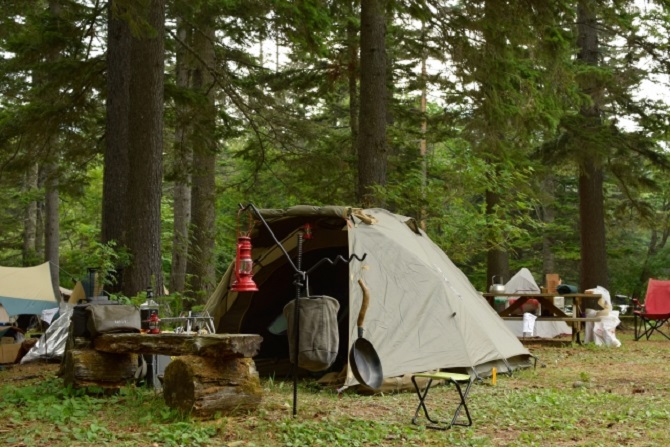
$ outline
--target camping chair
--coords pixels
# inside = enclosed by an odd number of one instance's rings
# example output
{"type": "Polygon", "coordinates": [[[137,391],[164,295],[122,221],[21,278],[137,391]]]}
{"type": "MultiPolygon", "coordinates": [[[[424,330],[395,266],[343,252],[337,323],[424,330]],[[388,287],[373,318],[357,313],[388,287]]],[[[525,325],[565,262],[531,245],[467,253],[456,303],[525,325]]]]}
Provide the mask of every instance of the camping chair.
{"type": "Polygon", "coordinates": [[[455,425],[466,426],[472,426],[472,421],[466,401],[474,378],[467,374],[462,374],[446,372],[438,372],[434,373],[425,373],[413,374],[411,379],[416,391],[419,401],[415,414],[412,420],[412,424],[418,425],[418,419],[420,410],[422,409],[426,418],[432,425],[426,425],[427,428],[439,430],[446,430],[455,425]],[[434,380],[444,380],[449,383],[453,384],[459,395],[460,401],[452,417],[451,421],[439,421],[430,417],[426,404],[426,399],[434,380]],[[427,378],[428,381],[423,391],[421,389],[416,380],[418,378],[427,378]],[[464,409],[467,417],[467,422],[458,420],[461,409],[464,409]],[[468,383],[464,392],[461,388],[461,383],[468,383]]]}
{"type": "Polygon", "coordinates": [[[660,330],[661,326],[670,320],[670,281],[666,280],[657,280],[650,278],[643,306],[635,299],[633,301],[635,305],[634,312],[635,342],[644,336],[648,339],[655,332],[670,340],[669,336],[660,330]]]}

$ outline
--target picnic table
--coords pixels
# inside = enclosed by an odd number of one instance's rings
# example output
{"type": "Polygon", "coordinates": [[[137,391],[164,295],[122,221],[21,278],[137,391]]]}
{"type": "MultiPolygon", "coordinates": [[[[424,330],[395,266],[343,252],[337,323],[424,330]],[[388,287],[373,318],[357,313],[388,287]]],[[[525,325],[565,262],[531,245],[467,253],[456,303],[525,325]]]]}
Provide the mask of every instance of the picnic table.
{"type": "Polygon", "coordinates": [[[514,293],[484,293],[483,296],[494,309],[494,301],[496,297],[500,297],[515,298],[514,302],[504,309],[497,313],[505,320],[520,321],[524,318],[520,315],[514,315],[521,311],[524,304],[533,299],[538,302],[541,312],[535,321],[563,321],[567,323],[571,326],[571,330],[572,342],[581,343],[581,339],[580,335],[584,328],[586,323],[593,323],[601,321],[601,317],[584,317],[584,300],[589,299],[598,300],[602,296],[598,294],[582,293],[560,294],[536,293],[532,292],[514,293]],[[567,314],[554,304],[554,297],[559,296],[572,300],[573,306],[572,314],[567,314]]]}

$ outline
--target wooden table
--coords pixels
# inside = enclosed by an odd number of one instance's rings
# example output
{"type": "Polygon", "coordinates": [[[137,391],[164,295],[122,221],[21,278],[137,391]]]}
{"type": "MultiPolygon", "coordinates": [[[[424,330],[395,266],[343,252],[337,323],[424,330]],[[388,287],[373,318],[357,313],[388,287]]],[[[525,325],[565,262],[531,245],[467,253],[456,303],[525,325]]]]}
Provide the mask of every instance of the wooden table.
{"type": "Polygon", "coordinates": [[[570,324],[572,331],[572,342],[581,343],[580,334],[584,327],[583,325],[588,322],[597,322],[602,319],[598,317],[589,318],[582,316],[584,311],[583,299],[600,299],[602,295],[596,294],[575,293],[562,295],[542,293],[518,293],[484,293],[483,295],[492,307],[494,307],[494,301],[496,297],[516,298],[515,302],[508,307],[498,313],[504,320],[521,321],[523,317],[512,315],[517,311],[521,309],[524,303],[531,299],[537,300],[540,305],[541,312],[536,321],[563,321],[570,324]],[[555,306],[553,300],[557,296],[561,296],[573,300],[573,311],[572,315],[568,315],[562,310],[555,306]]]}

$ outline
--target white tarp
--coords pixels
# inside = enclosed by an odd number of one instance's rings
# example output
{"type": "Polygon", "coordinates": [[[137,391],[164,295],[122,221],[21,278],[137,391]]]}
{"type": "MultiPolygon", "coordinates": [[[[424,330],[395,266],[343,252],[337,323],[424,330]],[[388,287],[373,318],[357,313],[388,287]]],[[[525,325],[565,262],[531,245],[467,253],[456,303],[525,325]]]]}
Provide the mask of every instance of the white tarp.
{"type": "Polygon", "coordinates": [[[41,359],[60,359],[64,354],[68,333],[70,322],[74,307],[66,303],[61,303],[58,316],[51,324],[37,342],[21,360],[21,364],[27,363],[41,359]]]}

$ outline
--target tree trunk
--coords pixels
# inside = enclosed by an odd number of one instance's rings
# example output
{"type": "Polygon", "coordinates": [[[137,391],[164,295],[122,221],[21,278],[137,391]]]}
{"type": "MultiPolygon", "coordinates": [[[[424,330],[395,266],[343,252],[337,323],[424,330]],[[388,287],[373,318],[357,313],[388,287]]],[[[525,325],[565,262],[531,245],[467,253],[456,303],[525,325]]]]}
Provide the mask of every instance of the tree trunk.
{"type": "MultiPolygon", "coordinates": [[[[172,173],[174,179],[173,206],[174,220],[172,258],[170,282],[170,293],[178,292],[182,294],[185,290],[187,265],[189,248],[189,226],[191,222],[191,186],[192,150],[187,140],[189,121],[189,107],[179,107],[177,112],[172,173]]],[[[185,89],[189,87],[189,71],[186,59],[186,48],[178,41],[176,55],[176,77],[177,87],[185,89]]],[[[187,26],[178,17],[177,22],[178,37],[181,42],[190,42],[187,26]]]]}
{"type": "MultiPolygon", "coordinates": [[[[510,279],[509,262],[509,256],[507,251],[500,248],[495,244],[496,237],[491,234],[487,254],[487,284],[490,285],[494,275],[498,283],[502,280],[503,283],[510,279]]],[[[486,191],[486,211],[487,219],[491,222],[496,220],[495,210],[500,200],[500,196],[492,191],[486,191]]]]}
{"type": "MultiPolygon", "coordinates": [[[[36,237],[35,248],[36,252],[40,258],[44,252],[45,238],[45,203],[44,198],[42,200],[38,200],[36,204],[37,205],[36,226],[36,237]]],[[[38,188],[41,189],[44,187],[45,179],[44,166],[40,166],[38,174],[38,188]]]]}
{"type": "Polygon", "coordinates": [[[143,35],[133,36],[131,43],[131,73],[129,91],[129,160],[130,166],[127,198],[128,206],[127,220],[131,221],[128,227],[128,244],[132,257],[132,263],[125,273],[123,290],[127,296],[132,296],[152,285],[158,294],[162,294],[163,286],[161,247],[161,211],[163,106],[164,46],[164,20],[165,4],[164,0],[151,0],[143,10],[139,11],[141,18],[145,19],[152,29],[143,35]]]}
{"type": "Polygon", "coordinates": [[[347,21],[347,41],[349,58],[348,63],[349,108],[351,135],[351,155],[356,156],[359,133],[359,120],[358,116],[359,108],[358,85],[357,86],[359,71],[359,59],[358,30],[353,18],[356,2],[349,3],[350,9],[351,19],[347,21]]]}
{"type": "Polygon", "coordinates": [[[100,352],[93,349],[73,349],[66,349],[64,356],[60,373],[65,384],[74,388],[97,387],[112,391],[117,390],[131,383],[134,379],[138,363],[137,354],[115,354],[100,352]]]}
{"type": "MultiPolygon", "coordinates": [[[[49,157],[45,171],[46,176],[45,181],[45,261],[50,262],[51,277],[54,296],[60,298],[59,263],[59,255],[60,233],[59,222],[59,159],[58,134],[54,134],[49,137],[48,145],[49,157]]],[[[58,0],[49,0],[48,5],[49,13],[52,19],[57,20],[61,17],[61,6],[58,0]]],[[[46,57],[51,62],[56,62],[60,57],[59,51],[55,50],[46,57]]],[[[54,129],[58,128],[54,125],[54,129]]]]}
{"type": "Polygon", "coordinates": [[[556,273],[555,259],[555,255],[553,251],[554,239],[552,235],[547,232],[546,228],[552,225],[555,219],[556,210],[553,201],[555,194],[555,185],[556,181],[553,174],[547,172],[542,182],[542,188],[545,195],[551,198],[549,203],[543,204],[541,210],[541,218],[545,228],[543,232],[542,249],[543,271],[544,275],[551,273],[556,273]]]}
{"type": "MultiPolygon", "coordinates": [[[[585,146],[579,173],[579,193],[580,237],[581,241],[580,286],[582,290],[599,286],[608,288],[607,259],[606,253],[605,230],[604,195],[603,191],[604,177],[602,156],[595,154],[595,150],[585,146]]],[[[599,62],[598,25],[594,10],[595,6],[593,0],[580,0],[577,13],[579,54],[578,59],[581,63],[596,66],[599,62]]],[[[600,93],[602,89],[596,80],[586,80],[582,88],[585,93],[591,95],[592,105],[582,108],[581,113],[587,126],[596,126],[601,125],[600,110],[600,93]]]]}
{"type": "Polygon", "coordinates": [[[262,399],[262,389],[253,359],[247,358],[235,358],[221,359],[192,356],[181,356],[172,360],[165,369],[163,385],[165,402],[169,407],[177,409],[185,413],[191,413],[197,416],[210,416],[216,413],[228,415],[257,409],[262,399]]]}
{"type": "Polygon", "coordinates": [[[25,175],[24,180],[23,191],[30,199],[27,204],[24,211],[24,229],[23,238],[22,265],[27,266],[35,265],[38,259],[36,239],[37,233],[37,209],[38,205],[33,193],[38,190],[38,167],[37,163],[33,163],[28,169],[25,175]]]}
{"type": "Polygon", "coordinates": [[[385,0],[361,0],[360,72],[360,104],[358,150],[358,201],[364,207],[384,205],[376,193],[374,188],[385,186],[388,154],[386,137],[387,103],[387,73],[385,36],[386,38],[385,0]]]}
{"type": "Polygon", "coordinates": [[[196,64],[192,81],[194,90],[206,98],[206,102],[196,114],[196,127],[192,138],[194,147],[193,155],[192,222],[190,252],[187,270],[191,278],[190,288],[195,299],[195,304],[204,304],[216,285],[214,254],[216,205],[215,186],[216,142],[214,137],[216,133],[216,111],[214,101],[214,80],[210,71],[214,64],[214,29],[209,16],[200,21],[201,28],[194,36],[194,47],[202,60],[196,64]]]}
{"type": "Polygon", "coordinates": [[[59,229],[59,187],[57,167],[52,164],[47,167],[45,206],[45,260],[50,263],[52,285],[55,297],[60,297],[59,282],[59,244],[60,240],[59,229]]]}
{"type": "Polygon", "coordinates": [[[581,251],[580,276],[580,288],[583,290],[600,286],[608,288],[608,280],[606,254],[603,183],[603,170],[594,161],[586,161],[579,176],[579,200],[581,251]]]}
{"type": "Polygon", "coordinates": [[[128,221],[126,217],[126,199],[128,191],[129,165],[128,151],[129,137],[129,97],[131,36],[128,23],[119,16],[123,11],[118,0],[111,0],[108,5],[107,69],[106,126],[104,160],[102,217],[101,237],[103,244],[114,240],[120,248],[126,244],[126,225],[128,221]]]}
{"type": "MultiPolygon", "coordinates": [[[[427,127],[427,89],[428,81],[426,61],[427,57],[426,51],[424,46],[421,57],[421,95],[420,99],[421,127],[420,151],[421,163],[421,200],[422,204],[419,213],[418,219],[422,230],[426,231],[426,221],[427,211],[425,207],[427,180],[427,143],[426,139],[427,127]]],[[[422,22],[422,45],[425,46],[425,22],[422,22]]]]}

